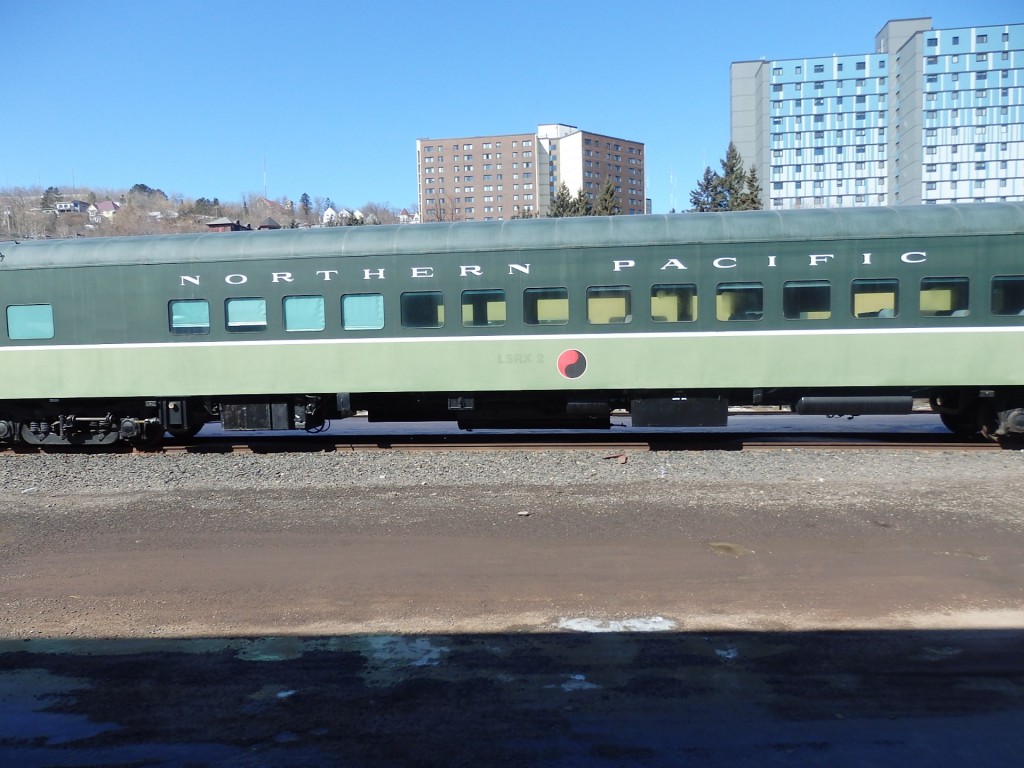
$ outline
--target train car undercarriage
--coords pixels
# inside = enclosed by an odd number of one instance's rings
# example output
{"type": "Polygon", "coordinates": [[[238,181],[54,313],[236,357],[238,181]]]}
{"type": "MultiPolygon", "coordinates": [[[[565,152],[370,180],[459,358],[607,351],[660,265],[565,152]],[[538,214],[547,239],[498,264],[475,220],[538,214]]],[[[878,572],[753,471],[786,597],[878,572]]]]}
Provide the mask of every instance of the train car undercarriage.
{"type": "Polygon", "coordinates": [[[109,446],[124,442],[141,447],[158,446],[166,434],[179,438],[191,438],[207,423],[215,422],[228,432],[281,431],[320,432],[333,422],[364,411],[371,422],[454,421],[463,429],[609,429],[613,412],[629,412],[636,427],[725,427],[730,406],[780,406],[802,415],[856,416],[911,413],[915,399],[926,398],[947,428],[965,439],[979,434],[1005,442],[1024,440],[1024,389],[957,388],[940,390],[922,389],[901,391],[781,390],[757,389],[682,393],[665,391],[492,393],[394,393],[248,396],[157,399],[11,401],[0,403],[0,443],[46,447],[109,446]]]}

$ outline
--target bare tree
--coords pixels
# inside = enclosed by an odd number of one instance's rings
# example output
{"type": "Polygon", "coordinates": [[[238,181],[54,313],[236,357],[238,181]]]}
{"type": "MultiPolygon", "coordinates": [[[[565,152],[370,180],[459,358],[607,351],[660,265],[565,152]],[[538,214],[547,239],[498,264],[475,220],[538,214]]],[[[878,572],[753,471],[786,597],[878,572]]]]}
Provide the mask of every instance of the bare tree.
{"type": "Polygon", "coordinates": [[[398,223],[399,217],[399,211],[387,203],[366,202],[360,209],[368,221],[373,217],[379,224],[393,224],[398,223]]]}
{"type": "Polygon", "coordinates": [[[453,198],[437,197],[433,204],[428,206],[425,212],[426,218],[425,220],[429,222],[450,222],[457,221],[456,208],[455,202],[453,198]]]}

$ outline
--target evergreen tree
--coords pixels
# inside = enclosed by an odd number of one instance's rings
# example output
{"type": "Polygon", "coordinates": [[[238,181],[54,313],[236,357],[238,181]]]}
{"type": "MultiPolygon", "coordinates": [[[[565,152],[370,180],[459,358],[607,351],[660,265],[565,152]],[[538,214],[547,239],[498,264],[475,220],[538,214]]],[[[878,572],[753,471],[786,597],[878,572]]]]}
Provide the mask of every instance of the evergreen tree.
{"type": "Polygon", "coordinates": [[[732,210],[762,210],[761,196],[762,192],[756,170],[753,166],[746,174],[745,185],[743,191],[733,205],[732,210]]]}
{"type": "Polygon", "coordinates": [[[725,157],[721,162],[722,171],[719,177],[719,187],[721,194],[721,210],[738,210],[736,205],[740,200],[746,185],[746,172],[740,155],[734,144],[730,141],[725,157]]]}
{"type": "Polygon", "coordinates": [[[760,183],[755,169],[746,171],[741,157],[734,144],[730,142],[725,157],[720,161],[722,170],[721,174],[716,173],[706,166],[702,179],[690,194],[691,212],[706,212],[752,210],[762,209],[760,183]]]}
{"type": "Polygon", "coordinates": [[[307,221],[310,217],[312,205],[311,199],[307,193],[303,193],[300,198],[300,208],[307,221]]]}
{"type": "Polygon", "coordinates": [[[720,177],[710,167],[706,167],[702,178],[697,187],[690,192],[691,212],[709,212],[721,210],[723,201],[720,185],[720,177]]]}
{"type": "Polygon", "coordinates": [[[565,217],[574,215],[574,202],[570,192],[566,184],[563,181],[559,186],[556,194],[549,205],[549,208],[547,213],[548,217],[565,217]]]}
{"type": "Polygon", "coordinates": [[[616,197],[616,191],[611,179],[606,179],[594,210],[594,215],[602,216],[619,215],[620,209],[616,197]]]}
{"type": "Polygon", "coordinates": [[[220,215],[220,202],[218,198],[211,200],[204,197],[200,197],[193,204],[191,210],[192,214],[207,216],[220,215]]]}
{"type": "Polygon", "coordinates": [[[145,184],[137,183],[129,190],[128,195],[130,197],[138,196],[159,198],[164,200],[168,200],[168,196],[160,189],[154,189],[145,184]]]}
{"type": "Polygon", "coordinates": [[[590,216],[594,214],[593,206],[587,194],[580,188],[574,201],[573,199],[571,216],[590,216]]]}
{"type": "Polygon", "coordinates": [[[46,189],[42,196],[41,205],[43,209],[51,209],[55,206],[57,199],[61,194],[58,188],[51,186],[46,189]]]}

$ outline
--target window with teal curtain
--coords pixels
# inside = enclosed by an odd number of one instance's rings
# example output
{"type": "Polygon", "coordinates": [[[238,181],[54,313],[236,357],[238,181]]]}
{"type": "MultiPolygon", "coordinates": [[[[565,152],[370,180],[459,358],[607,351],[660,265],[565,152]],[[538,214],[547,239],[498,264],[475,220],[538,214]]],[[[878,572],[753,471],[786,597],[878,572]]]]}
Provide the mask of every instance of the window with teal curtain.
{"type": "Polygon", "coordinates": [[[208,334],[210,329],[210,316],[209,305],[206,300],[177,300],[169,302],[169,326],[172,333],[177,334],[208,334]]]}
{"type": "Polygon", "coordinates": [[[383,296],[379,294],[355,294],[342,296],[342,325],[345,330],[378,330],[384,328],[384,309],[383,296]]]}
{"type": "Polygon", "coordinates": [[[266,300],[261,298],[237,298],[227,300],[225,304],[228,330],[234,332],[251,332],[267,330],[267,323],[266,300]]]}
{"type": "Polygon", "coordinates": [[[320,296],[287,296],[283,301],[285,331],[323,331],[325,327],[325,313],[324,298],[320,296]]]}
{"type": "Polygon", "coordinates": [[[7,307],[7,317],[8,335],[10,339],[49,339],[54,337],[54,328],[52,306],[48,304],[37,304],[35,305],[12,305],[7,307]]]}

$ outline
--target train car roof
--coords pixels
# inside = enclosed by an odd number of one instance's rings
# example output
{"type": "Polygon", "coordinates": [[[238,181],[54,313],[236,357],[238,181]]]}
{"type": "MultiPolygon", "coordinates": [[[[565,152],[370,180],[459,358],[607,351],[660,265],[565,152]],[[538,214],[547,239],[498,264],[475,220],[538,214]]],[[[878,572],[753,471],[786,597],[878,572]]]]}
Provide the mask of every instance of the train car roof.
{"type": "Polygon", "coordinates": [[[194,262],[279,259],[294,257],[362,257],[511,251],[515,252],[595,247],[838,240],[1024,233],[1024,203],[985,203],[979,204],[937,205],[717,213],[565,218],[409,225],[343,227],[226,233],[0,242],[0,270],[129,264],[186,264],[194,262]]]}

